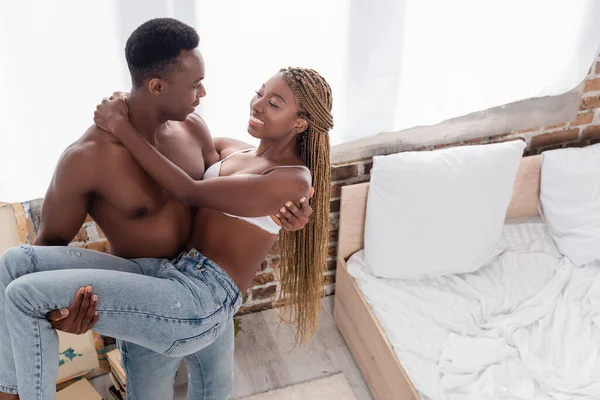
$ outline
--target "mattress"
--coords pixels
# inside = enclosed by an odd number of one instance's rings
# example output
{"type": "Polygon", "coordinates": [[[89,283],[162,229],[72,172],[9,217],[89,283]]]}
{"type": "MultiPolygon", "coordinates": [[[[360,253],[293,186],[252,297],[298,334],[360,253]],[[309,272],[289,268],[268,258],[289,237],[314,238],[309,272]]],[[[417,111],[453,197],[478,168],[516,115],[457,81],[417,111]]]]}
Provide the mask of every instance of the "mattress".
{"type": "Polygon", "coordinates": [[[347,263],[348,268],[388,336],[397,356],[415,387],[424,399],[476,400],[495,399],[600,399],[600,263],[591,264],[578,268],[559,253],[543,222],[537,218],[505,224],[498,246],[499,257],[474,273],[440,277],[417,281],[382,279],[374,277],[365,263],[363,250],[355,253],[347,263]]]}

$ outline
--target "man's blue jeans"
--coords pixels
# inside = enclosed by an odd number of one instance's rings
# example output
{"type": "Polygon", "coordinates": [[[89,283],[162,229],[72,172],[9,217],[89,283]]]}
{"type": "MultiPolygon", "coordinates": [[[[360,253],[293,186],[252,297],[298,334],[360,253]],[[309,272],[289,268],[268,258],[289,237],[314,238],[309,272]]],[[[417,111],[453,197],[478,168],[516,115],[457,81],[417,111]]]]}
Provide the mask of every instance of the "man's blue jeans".
{"type": "Polygon", "coordinates": [[[19,394],[22,399],[53,399],[59,359],[57,334],[46,318],[46,312],[69,307],[79,287],[90,286],[99,297],[97,305],[99,319],[94,328],[96,332],[119,339],[126,371],[128,399],[172,399],[173,378],[181,359],[185,357],[190,372],[189,399],[226,399],[231,392],[233,369],[233,316],[241,304],[241,293],[227,273],[212,261],[194,250],[183,254],[174,261],[149,258],[129,260],[98,252],[70,247],[23,246],[7,250],[0,260],[0,287],[4,294],[0,299],[0,391],[19,394]]]}

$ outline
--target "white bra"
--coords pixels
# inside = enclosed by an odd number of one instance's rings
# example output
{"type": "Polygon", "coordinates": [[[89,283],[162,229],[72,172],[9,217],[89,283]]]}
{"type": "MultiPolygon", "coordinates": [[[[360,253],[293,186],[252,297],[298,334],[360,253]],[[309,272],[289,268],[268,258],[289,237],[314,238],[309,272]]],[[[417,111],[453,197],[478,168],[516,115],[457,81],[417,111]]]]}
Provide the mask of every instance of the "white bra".
{"type": "MultiPolygon", "coordinates": [[[[281,228],[272,218],[271,216],[251,217],[243,217],[225,213],[222,214],[228,215],[227,216],[240,219],[252,224],[269,233],[274,235],[278,234],[281,228]]],[[[241,150],[233,153],[212,165],[205,171],[204,180],[219,177],[222,163],[229,158],[238,153],[243,153],[256,149],[252,148],[241,150]]],[[[275,166],[264,171],[259,175],[262,175],[275,169],[288,168],[302,168],[311,171],[305,166],[275,166]]],[[[256,175],[254,174],[237,174],[234,176],[245,175],[256,175]]]]}

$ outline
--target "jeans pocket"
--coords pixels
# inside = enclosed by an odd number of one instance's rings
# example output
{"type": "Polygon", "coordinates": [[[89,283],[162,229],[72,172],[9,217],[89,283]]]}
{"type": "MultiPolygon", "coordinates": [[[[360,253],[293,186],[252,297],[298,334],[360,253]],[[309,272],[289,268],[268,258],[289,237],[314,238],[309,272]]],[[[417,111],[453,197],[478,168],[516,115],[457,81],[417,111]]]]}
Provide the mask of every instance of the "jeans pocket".
{"type": "Polygon", "coordinates": [[[212,298],[217,309],[221,308],[227,301],[228,293],[225,289],[222,284],[212,271],[208,268],[201,266],[196,272],[196,277],[201,281],[202,281],[209,293],[212,298]]]}
{"type": "Polygon", "coordinates": [[[178,340],[174,342],[168,350],[163,354],[174,357],[183,357],[196,352],[212,344],[218,336],[220,332],[220,325],[218,322],[214,327],[198,335],[178,340]]]}

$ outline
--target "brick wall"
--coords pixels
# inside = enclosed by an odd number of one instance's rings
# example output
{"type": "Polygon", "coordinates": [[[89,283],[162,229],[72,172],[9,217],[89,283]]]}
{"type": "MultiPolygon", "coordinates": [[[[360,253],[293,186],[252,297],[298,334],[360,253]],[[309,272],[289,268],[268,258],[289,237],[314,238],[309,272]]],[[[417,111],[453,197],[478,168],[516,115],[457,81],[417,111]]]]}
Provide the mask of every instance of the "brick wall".
{"type": "MultiPolygon", "coordinates": [[[[598,58],[590,71],[585,83],[585,91],[578,114],[574,120],[551,126],[540,127],[460,142],[449,142],[421,148],[416,150],[429,150],[462,145],[499,142],[517,138],[524,138],[528,145],[525,155],[538,154],[546,150],[574,146],[580,147],[600,142],[600,58],[598,58]]],[[[332,183],[331,190],[329,248],[327,265],[325,290],[327,294],[333,294],[335,286],[335,263],[339,216],[341,187],[369,181],[373,158],[369,158],[332,166],[332,183]]],[[[279,263],[279,253],[276,245],[262,265],[245,297],[240,314],[258,311],[272,307],[272,298],[278,294],[279,286],[275,278],[275,272],[279,263]]],[[[21,241],[24,243],[33,241],[39,222],[40,200],[13,205],[17,218],[21,241]]],[[[110,248],[102,232],[92,219],[88,217],[71,245],[106,252],[110,248]]]]}

